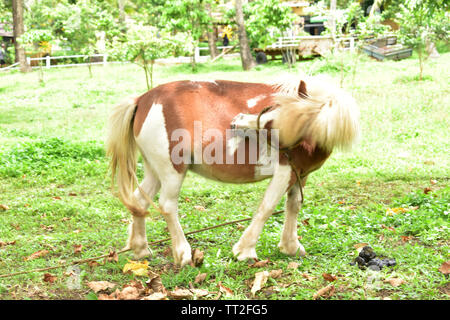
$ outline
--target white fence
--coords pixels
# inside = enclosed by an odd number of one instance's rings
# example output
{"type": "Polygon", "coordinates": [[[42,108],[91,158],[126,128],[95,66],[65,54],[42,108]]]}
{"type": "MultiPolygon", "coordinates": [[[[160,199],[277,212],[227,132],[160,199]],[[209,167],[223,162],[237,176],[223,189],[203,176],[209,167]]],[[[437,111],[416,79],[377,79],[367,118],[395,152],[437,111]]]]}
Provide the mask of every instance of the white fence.
{"type": "MultiPolygon", "coordinates": [[[[33,58],[27,57],[27,62],[30,66],[32,61],[45,61],[45,65],[41,66],[49,69],[49,68],[64,67],[80,66],[95,65],[100,64],[105,65],[109,62],[107,60],[109,55],[105,54],[94,54],[92,55],[80,55],[58,56],[49,56],[38,58],[33,58]],[[81,63],[61,64],[56,64],[52,65],[50,60],[57,60],[75,58],[84,58],[87,62],[89,58],[93,58],[95,57],[102,57],[101,61],[81,63]]],[[[4,68],[0,68],[0,71],[5,71],[14,69],[18,69],[18,62],[4,68]]],[[[34,66],[31,68],[39,68],[40,66],[34,66]]]]}
{"type": "MultiPolygon", "coordinates": [[[[79,66],[96,65],[101,64],[105,66],[108,62],[108,55],[106,54],[81,55],[59,56],[49,56],[38,58],[33,58],[27,57],[28,64],[31,65],[31,61],[45,61],[45,65],[43,67],[47,68],[68,67],[79,66]],[[81,63],[61,64],[51,64],[51,60],[57,60],[75,58],[84,58],[86,62],[89,58],[93,58],[96,57],[102,57],[102,61],[81,63]]],[[[293,37],[281,37],[273,44],[268,47],[277,48],[290,48],[298,46],[302,39],[312,39],[327,38],[323,36],[311,36],[309,37],[299,36],[293,37]]],[[[351,37],[345,38],[336,38],[336,48],[340,42],[347,42],[349,43],[348,47],[340,46],[341,50],[349,50],[353,52],[355,48],[355,39],[351,37]]],[[[195,47],[195,59],[198,63],[209,59],[208,57],[199,55],[201,50],[209,50],[209,47],[195,47]]],[[[0,71],[4,71],[8,70],[17,69],[19,63],[15,63],[5,68],[0,68],[0,71]]],[[[233,48],[232,46],[220,46],[216,48],[220,50],[233,48]]],[[[189,62],[191,58],[185,57],[185,61],[180,62],[189,62]]],[[[35,66],[31,68],[39,68],[39,66],[35,66]]],[[[166,59],[157,59],[161,61],[166,59]]],[[[183,57],[178,57],[178,59],[183,58],[183,57]]]]}
{"type": "MultiPolygon", "coordinates": [[[[195,50],[195,59],[196,61],[200,61],[201,59],[200,51],[203,50],[209,50],[209,47],[196,47],[195,50]]],[[[217,49],[221,50],[233,48],[233,46],[218,46],[217,49]]]]}
{"type": "MultiPolygon", "coordinates": [[[[108,55],[106,54],[94,54],[92,55],[81,55],[59,56],[54,56],[56,57],[48,56],[40,58],[33,58],[27,57],[27,61],[29,65],[31,65],[31,61],[45,61],[45,68],[63,67],[80,66],[99,64],[107,65],[107,59],[108,55]],[[102,61],[98,62],[92,62],[72,64],[57,64],[53,65],[51,64],[51,60],[67,59],[72,58],[83,58],[87,61],[89,59],[96,57],[102,57],[102,61]]],[[[32,68],[36,68],[38,67],[34,67],[32,68]]]]}

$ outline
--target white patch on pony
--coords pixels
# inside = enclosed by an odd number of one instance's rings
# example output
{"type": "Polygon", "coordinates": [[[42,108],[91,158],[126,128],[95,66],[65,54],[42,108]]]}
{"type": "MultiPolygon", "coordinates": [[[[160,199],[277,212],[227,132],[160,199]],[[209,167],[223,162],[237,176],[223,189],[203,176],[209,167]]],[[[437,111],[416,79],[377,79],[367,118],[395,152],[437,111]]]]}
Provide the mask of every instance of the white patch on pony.
{"type": "Polygon", "coordinates": [[[255,107],[258,102],[266,97],[266,95],[261,95],[257,96],[248,100],[247,103],[248,108],[252,108],[255,107]]]}
{"type": "Polygon", "coordinates": [[[152,167],[159,167],[159,165],[163,165],[163,163],[156,163],[153,161],[158,161],[157,159],[165,160],[170,160],[169,147],[169,141],[163,111],[162,112],[163,106],[155,102],[151,107],[141,129],[139,134],[136,138],[136,142],[145,155],[146,156],[155,155],[155,159],[149,160],[152,167]]]}
{"type": "Polygon", "coordinates": [[[218,85],[215,80],[200,80],[200,82],[206,82],[211,83],[217,85],[218,85]]]}
{"type": "Polygon", "coordinates": [[[211,83],[217,85],[218,85],[215,80],[205,80],[201,79],[203,80],[191,80],[190,83],[195,84],[201,87],[201,83],[211,83]]]}
{"type": "Polygon", "coordinates": [[[139,135],[136,138],[137,145],[155,174],[161,182],[161,191],[159,201],[161,207],[164,212],[164,217],[171,235],[172,241],[172,250],[175,262],[182,266],[191,262],[191,249],[186,239],[178,219],[178,201],[179,191],[184,175],[177,172],[172,164],[169,149],[169,140],[162,105],[154,102],[144,122],[139,135]]]}

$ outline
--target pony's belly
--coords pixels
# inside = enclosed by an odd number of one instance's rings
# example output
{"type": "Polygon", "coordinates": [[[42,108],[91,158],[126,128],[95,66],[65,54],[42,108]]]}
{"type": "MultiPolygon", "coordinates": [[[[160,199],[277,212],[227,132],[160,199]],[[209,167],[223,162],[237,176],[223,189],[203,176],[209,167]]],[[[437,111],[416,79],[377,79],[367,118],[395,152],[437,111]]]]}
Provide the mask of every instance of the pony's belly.
{"type": "Polygon", "coordinates": [[[270,177],[270,175],[265,175],[255,174],[255,165],[246,165],[214,164],[210,165],[204,164],[191,164],[189,167],[190,170],[206,178],[217,181],[228,183],[248,183],[257,182],[266,179],[270,177]]]}

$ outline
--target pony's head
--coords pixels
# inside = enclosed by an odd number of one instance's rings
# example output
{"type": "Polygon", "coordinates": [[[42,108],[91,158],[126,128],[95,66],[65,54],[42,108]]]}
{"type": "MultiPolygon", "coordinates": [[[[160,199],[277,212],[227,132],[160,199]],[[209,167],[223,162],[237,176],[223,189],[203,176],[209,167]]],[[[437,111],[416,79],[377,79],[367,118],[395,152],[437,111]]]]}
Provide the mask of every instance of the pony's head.
{"type": "Polygon", "coordinates": [[[287,147],[295,145],[302,139],[307,138],[330,153],[334,148],[349,149],[359,138],[359,111],[356,103],[352,96],[323,77],[306,77],[299,81],[286,80],[274,85],[277,92],[274,98],[274,102],[279,108],[278,114],[274,119],[272,128],[279,130],[280,145],[287,147]]]}

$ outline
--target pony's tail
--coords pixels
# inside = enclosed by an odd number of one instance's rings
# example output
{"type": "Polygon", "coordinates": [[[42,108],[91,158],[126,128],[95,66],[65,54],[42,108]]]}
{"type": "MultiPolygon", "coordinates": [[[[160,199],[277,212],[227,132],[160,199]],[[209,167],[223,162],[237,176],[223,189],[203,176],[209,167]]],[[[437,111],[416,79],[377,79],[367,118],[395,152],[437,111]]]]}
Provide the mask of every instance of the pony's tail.
{"type": "Polygon", "coordinates": [[[136,176],[136,167],[137,157],[136,152],[137,147],[133,131],[133,123],[137,102],[136,98],[129,98],[114,108],[109,119],[109,131],[106,144],[107,146],[106,150],[107,154],[110,158],[110,164],[112,183],[112,187],[116,178],[119,193],[119,197],[123,203],[131,212],[135,216],[144,217],[149,213],[140,207],[134,195],[136,176]]]}
{"type": "Polygon", "coordinates": [[[309,139],[325,150],[330,152],[335,148],[347,150],[359,139],[359,111],[355,101],[349,94],[340,89],[330,87],[326,87],[326,92],[321,88],[312,86],[311,94],[307,97],[296,97],[281,95],[274,98],[276,104],[280,106],[279,115],[274,119],[273,128],[279,130],[279,138],[280,144],[287,147],[291,146],[305,138],[309,139]]]}

